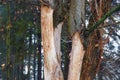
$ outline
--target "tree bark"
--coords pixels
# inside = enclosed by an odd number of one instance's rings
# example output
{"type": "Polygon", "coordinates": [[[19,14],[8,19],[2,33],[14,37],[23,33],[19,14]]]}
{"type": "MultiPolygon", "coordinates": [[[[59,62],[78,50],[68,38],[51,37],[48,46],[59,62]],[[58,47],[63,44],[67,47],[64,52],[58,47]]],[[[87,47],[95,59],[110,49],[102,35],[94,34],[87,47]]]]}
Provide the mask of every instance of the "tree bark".
{"type": "Polygon", "coordinates": [[[71,0],[70,11],[69,18],[68,22],[69,21],[68,23],[69,27],[69,31],[72,36],[76,31],[79,31],[80,33],[81,29],[82,26],[81,26],[84,22],[83,23],[85,16],[85,0],[71,0]]]}
{"type": "Polygon", "coordinates": [[[61,49],[61,33],[63,22],[62,22],[58,24],[54,31],[54,35],[55,45],[57,56],[59,63],[60,65],[61,63],[61,54],[62,56],[61,49]]]}
{"type": "Polygon", "coordinates": [[[45,80],[63,80],[63,78],[61,69],[57,56],[58,58],[56,51],[54,37],[53,22],[53,9],[47,6],[41,6],[41,27],[42,35],[43,47],[44,53],[43,51],[44,55],[44,76],[45,80]]]}
{"type": "MultiPolygon", "coordinates": [[[[41,73],[42,64],[41,59],[42,59],[41,56],[42,52],[41,54],[41,43],[40,43],[37,45],[39,53],[38,54],[38,78],[36,79],[41,80],[42,80],[41,73]]],[[[37,34],[38,38],[38,42],[41,42],[41,34],[37,34]]]]}
{"type": "Polygon", "coordinates": [[[72,50],[70,54],[70,63],[69,67],[68,80],[80,80],[80,76],[81,72],[82,64],[85,51],[84,51],[82,42],[81,41],[80,36],[78,32],[77,32],[73,35],[72,42],[72,50]]]}
{"type": "Polygon", "coordinates": [[[85,29],[85,26],[82,24],[84,24],[85,16],[85,0],[71,0],[70,6],[70,10],[68,23],[69,27],[68,29],[70,34],[71,34],[72,38],[72,50],[70,54],[70,63],[69,67],[68,80],[80,80],[80,77],[82,65],[84,54],[83,45],[81,41],[83,39],[79,37],[81,36],[81,37],[84,35],[79,35],[79,33],[83,30],[81,29],[85,29]]]}
{"type": "MultiPolygon", "coordinates": [[[[90,1],[91,13],[92,11],[92,17],[90,18],[88,27],[89,31],[88,34],[90,34],[86,36],[88,36],[87,39],[88,37],[87,41],[86,52],[84,57],[82,71],[81,75],[82,75],[80,80],[93,80],[98,72],[100,67],[101,60],[103,59],[101,57],[103,54],[104,43],[103,45],[104,38],[103,40],[104,30],[101,28],[102,29],[97,29],[97,27],[102,27],[103,26],[102,21],[103,23],[105,19],[112,13],[111,11],[106,14],[107,9],[110,7],[108,3],[110,3],[110,0],[103,0],[96,2],[96,0],[92,0],[94,1],[90,1]],[[98,5],[97,6],[97,7],[94,6],[98,5]]],[[[115,11],[118,9],[114,9],[115,11]]]]}

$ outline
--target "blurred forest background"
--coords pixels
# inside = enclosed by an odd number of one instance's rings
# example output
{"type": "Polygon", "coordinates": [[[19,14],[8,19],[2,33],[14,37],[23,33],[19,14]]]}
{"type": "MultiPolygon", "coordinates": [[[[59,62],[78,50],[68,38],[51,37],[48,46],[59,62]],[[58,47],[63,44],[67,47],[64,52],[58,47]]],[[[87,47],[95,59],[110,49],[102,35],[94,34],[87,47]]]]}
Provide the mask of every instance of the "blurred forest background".
{"type": "MultiPolygon", "coordinates": [[[[43,67],[44,63],[43,62],[43,52],[41,42],[41,34],[40,13],[40,8],[41,4],[39,0],[0,0],[0,80],[44,80],[44,76],[42,75],[44,74],[43,67]]],[[[106,38],[107,44],[105,44],[101,62],[99,70],[94,80],[120,80],[120,11],[117,11],[104,21],[104,23],[103,27],[99,27],[100,30],[101,28],[105,30],[105,34],[102,36],[106,38]]],[[[69,32],[66,26],[68,26],[66,17],[67,18],[69,13],[70,5],[70,0],[58,0],[58,5],[55,10],[54,17],[54,23],[55,27],[59,22],[64,21],[64,25],[62,32],[61,46],[62,52],[62,66],[61,66],[65,80],[67,80],[68,71],[69,59],[69,53],[71,49],[71,40],[69,32]]],[[[86,7],[85,14],[86,14],[85,19],[85,24],[87,27],[90,23],[90,19],[95,14],[92,14],[91,5],[89,4],[89,0],[86,0],[86,4],[85,2],[86,7]]],[[[116,6],[120,6],[120,0],[111,0],[111,2],[110,3],[106,0],[106,4],[110,4],[110,6],[108,7],[108,11],[112,9],[112,8],[116,6]]]]}

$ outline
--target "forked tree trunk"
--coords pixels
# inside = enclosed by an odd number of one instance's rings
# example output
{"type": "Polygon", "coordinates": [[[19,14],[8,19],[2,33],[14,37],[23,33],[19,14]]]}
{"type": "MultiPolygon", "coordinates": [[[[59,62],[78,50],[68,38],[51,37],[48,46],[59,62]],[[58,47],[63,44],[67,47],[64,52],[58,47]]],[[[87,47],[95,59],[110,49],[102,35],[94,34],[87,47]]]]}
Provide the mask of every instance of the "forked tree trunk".
{"type": "MultiPolygon", "coordinates": [[[[45,80],[63,80],[63,75],[61,69],[61,57],[60,46],[61,34],[62,24],[64,23],[60,23],[54,31],[53,26],[53,9],[51,7],[47,6],[41,6],[41,24],[42,38],[44,53],[44,76],[45,80]]],[[[82,22],[81,21],[83,20],[84,19],[80,17],[84,17],[81,15],[84,15],[84,12],[82,12],[84,9],[85,8],[81,6],[85,4],[81,4],[85,2],[84,1],[78,6],[77,6],[75,10],[74,9],[74,6],[75,4],[72,4],[71,10],[73,10],[75,11],[72,12],[76,11],[75,12],[75,16],[71,16],[74,15],[74,13],[70,14],[70,25],[74,27],[71,27],[71,30],[73,30],[72,34],[73,33],[76,32],[75,34],[73,37],[73,43],[72,47],[70,63],[69,68],[68,80],[79,80],[80,78],[81,69],[82,61],[84,54],[83,45],[80,39],[80,37],[79,32],[77,32],[75,31],[80,31],[79,27],[82,22]],[[79,8],[80,6],[82,10],[77,9],[79,8]],[[82,13],[79,16],[78,12],[82,13]],[[77,21],[77,26],[76,23],[73,22],[76,21],[77,21]],[[79,23],[78,20],[80,20],[80,22],[79,23]],[[72,29],[77,29],[75,30],[72,29]]],[[[75,3],[77,3],[76,1],[78,0],[76,0],[75,3]]],[[[72,2],[74,3],[74,1],[72,2]]]]}
{"type": "Polygon", "coordinates": [[[60,65],[58,56],[56,52],[55,43],[54,38],[55,40],[54,36],[53,23],[53,9],[47,6],[41,6],[41,23],[42,39],[43,44],[44,56],[44,76],[45,80],[63,80],[63,76],[60,65]]]}
{"type": "Polygon", "coordinates": [[[70,55],[70,63],[69,67],[68,80],[80,80],[80,76],[81,72],[82,64],[85,51],[84,51],[82,42],[81,41],[80,36],[78,32],[77,32],[73,35],[72,42],[72,49],[70,55]]]}
{"type": "MultiPolygon", "coordinates": [[[[72,49],[70,55],[70,62],[69,69],[68,80],[93,80],[93,79],[97,72],[98,72],[101,60],[101,56],[103,52],[102,38],[101,33],[103,33],[99,30],[95,30],[92,35],[89,36],[85,52],[85,56],[84,54],[83,45],[80,37],[84,37],[82,36],[85,35],[82,30],[86,29],[85,28],[84,24],[83,26],[85,19],[85,0],[71,0],[70,9],[69,19],[68,19],[69,21],[68,26],[69,24],[69,29],[68,29],[72,37],[72,49]],[[81,33],[84,35],[79,35],[79,33],[81,33]],[[81,66],[82,68],[82,74],[81,71],[81,66]],[[96,46],[96,45],[100,45],[101,46],[96,46]],[[84,56],[84,61],[83,59],[84,56]],[[83,61],[83,65],[82,63],[83,61]]],[[[62,24],[64,23],[60,23],[54,32],[53,25],[53,9],[48,6],[55,1],[53,0],[45,0],[47,3],[51,3],[49,5],[41,7],[41,23],[42,37],[44,53],[44,74],[45,80],[63,80],[63,75],[61,70],[61,66],[60,43],[62,24]]],[[[95,10],[93,10],[95,15],[93,15],[95,21],[96,19],[97,21],[96,13],[94,12],[99,9],[97,9],[95,10]]],[[[94,21],[90,21],[89,26],[90,26],[89,29],[94,23],[94,21]]],[[[102,14],[100,14],[99,18],[103,17],[102,16],[102,14]]],[[[82,38],[83,42],[85,42],[84,38],[83,40],[82,38]]],[[[100,13],[101,11],[102,7],[101,9],[100,7],[100,13]]],[[[103,5],[103,9],[105,9],[104,7],[103,5]]],[[[42,1],[44,0],[40,0],[42,1]]]]}

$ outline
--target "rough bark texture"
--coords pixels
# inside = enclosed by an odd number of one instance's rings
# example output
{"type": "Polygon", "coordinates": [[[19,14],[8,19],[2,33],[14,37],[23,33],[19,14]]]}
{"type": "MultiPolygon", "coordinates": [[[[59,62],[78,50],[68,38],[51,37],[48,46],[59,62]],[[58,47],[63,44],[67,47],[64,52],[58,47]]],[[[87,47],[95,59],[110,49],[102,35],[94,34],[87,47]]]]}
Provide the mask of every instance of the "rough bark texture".
{"type": "Polygon", "coordinates": [[[82,25],[84,20],[85,16],[84,18],[85,14],[85,0],[71,0],[70,10],[69,19],[69,24],[68,22],[69,26],[69,31],[71,35],[75,32],[78,31],[80,32],[81,28],[81,23],[82,25]]]}
{"type": "Polygon", "coordinates": [[[95,78],[97,65],[99,64],[98,61],[99,63],[99,59],[102,57],[99,57],[100,53],[102,50],[101,46],[100,45],[101,36],[100,36],[100,32],[95,31],[93,35],[90,36],[88,42],[90,44],[87,44],[87,48],[85,54],[82,67],[81,79],[79,80],[93,80],[95,78]],[[99,35],[100,37],[97,36],[99,35]]]}
{"type": "Polygon", "coordinates": [[[74,33],[78,31],[79,32],[83,31],[81,30],[86,28],[84,26],[83,24],[85,23],[83,22],[85,19],[85,0],[71,0],[70,6],[70,10],[68,23],[69,27],[68,29],[71,35],[72,36],[73,36],[72,46],[72,50],[70,54],[70,58],[71,56],[70,60],[69,71],[68,80],[80,80],[80,76],[82,64],[83,55],[84,55],[83,45],[80,39],[80,35],[82,38],[82,35],[77,34],[79,33],[74,33]]]}
{"type": "Polygon", "coordinates": [[[62,72],[61,69],[60,65],[58,61],[56,52],[54,39],[53,20],[53,9],[52,9],[49,7],[45,6],[41,6],[41,23],[42,39],[43,43],[44,57],[44,74],[45,80],[63,80],[62,72]]]}
{"type": "Polygon", "coordinates": [[[100,67],[101,60],[102,60],[101,56],[103,55],[103,49],[104,45],[103,41],[106,39],[103,39],[104,31],[102,28],[100,29],[98,29],[97,30],[96,25],[99,25],[99,27],[102,27],[104,25],[102,24],[101,23],[102,19],[104,22],[104,13],[105,15],[108,10],[110,6],[110,0],[101,0],[97,2],[96,0],[92,0],[88,3],[90,3],[90,6],[92,14],[93,14],[89,21],[89,23],[88,27],[91,33],[90,35],[89,33],[89,37],[87,41],[86,52],[84,57],[82,71],[81,75],[81,79],[79,80],[93,80],[98,72],[100,67]],[[91,26],[94,24],[95,24],[92,28],[91,26]],[[96,23],[98,20],[99,22],[97,24],[96,23]],[[93,30],[93,28],[94,27],[95,30],[93,30]]]}
{"type": "Polygon", "coordinates": [[[68,80],[80,80],[80,76],[81,72],[82,64],[85,51],[84,51],[82,42],[81,41],[80,36],[78,32],[77,32],[73,35],[72,42],[72,50],[70,54],[70,63],[69,67],[68,80]]]}

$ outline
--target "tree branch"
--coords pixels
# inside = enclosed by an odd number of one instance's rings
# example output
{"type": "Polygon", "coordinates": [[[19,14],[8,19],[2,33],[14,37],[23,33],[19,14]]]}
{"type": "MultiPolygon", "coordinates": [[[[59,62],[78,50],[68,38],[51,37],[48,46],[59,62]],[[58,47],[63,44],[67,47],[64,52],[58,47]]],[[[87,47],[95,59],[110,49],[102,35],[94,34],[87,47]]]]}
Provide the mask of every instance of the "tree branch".
{"type": "Polygon", "coordinates": [[[103,25],[103,27],[99,27],[98,29],[103,28],[105,28],[109,26],[114,25],[120,24],[120,22],[116,22],[114,23],[103,25]]]}
{"type": "Polygon", "coordinates": [[[96,28],[102,23],[104,22],[104,20],[110,16],[115,12],[120,10],[120,5],[116,7],[115,7],[104,15],[101,19],[92,26],[88,31],[89,35],[88,33],[88,37],[91,33],[93,33],[96,28]]]}

